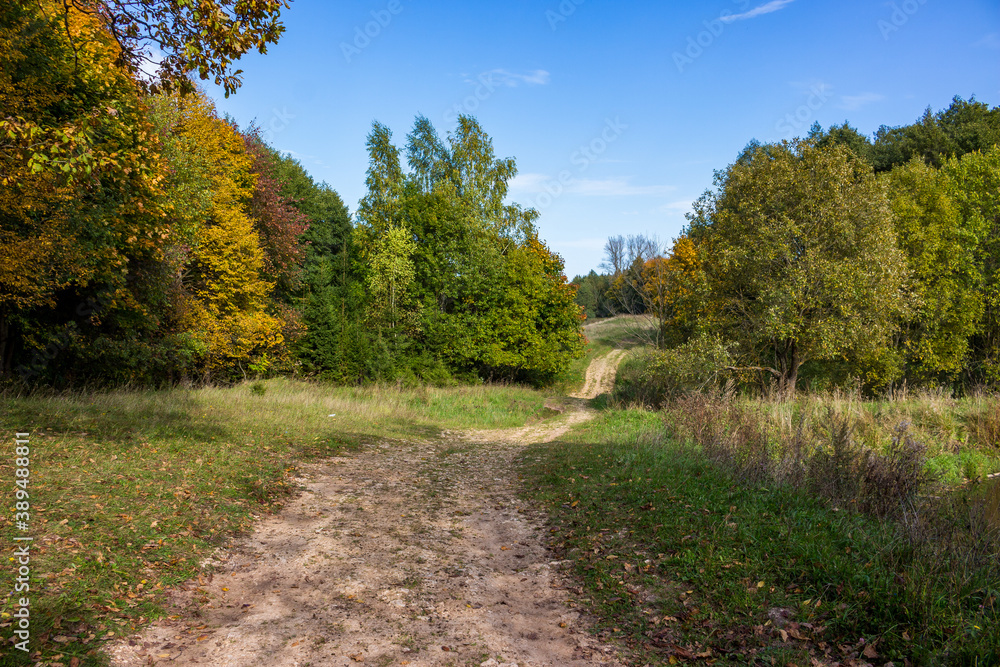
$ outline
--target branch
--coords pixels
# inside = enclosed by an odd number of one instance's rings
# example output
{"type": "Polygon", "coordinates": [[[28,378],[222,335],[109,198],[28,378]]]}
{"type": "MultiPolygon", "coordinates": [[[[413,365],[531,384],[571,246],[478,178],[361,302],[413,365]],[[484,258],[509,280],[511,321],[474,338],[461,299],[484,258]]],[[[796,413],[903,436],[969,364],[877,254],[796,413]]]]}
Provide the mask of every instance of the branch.
{"type": "Polygon", "coordinates": [[[753,367],[755,366],[743,367],[727,366],[722,369],[724,370],[736,372],[747,371],[760,371],[767,372],[780,379],[783,376],[780,372],[772,368],[764,367],[753,367]]]}

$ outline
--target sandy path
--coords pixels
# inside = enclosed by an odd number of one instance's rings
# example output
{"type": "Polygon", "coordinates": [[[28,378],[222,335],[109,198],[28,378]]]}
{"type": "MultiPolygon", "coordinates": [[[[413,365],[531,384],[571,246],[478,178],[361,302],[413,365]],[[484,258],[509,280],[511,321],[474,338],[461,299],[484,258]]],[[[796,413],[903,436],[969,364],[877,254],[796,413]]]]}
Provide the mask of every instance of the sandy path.
{"type": "MultiPolygon", "coordinates": [[[[264,520],[253,535],[216,556],[207,569],[211,573],[172,592],[172,614],[138,635],[108,647],[114,665],[128,666],[170,662],[189,665],[396,665],[621,666],[614,647],[597,642],[587,631],[587,620],[576,608],[572,586],[544,546],[542,519],[519,500],[514,458],[526,443],[551,440],[590,416],[583,401],[575,401],[562,416],[539,425],[500,431],[447,433],[440,440],[387,445],[373,442],[354,455],[333,458],[302,471],[304,491],[279,514],[264,520]]],[[[616,359],[608,355],[589,378],[585,394],[606,386],[616,359]]]]}
{"type": "Polygon", "coordinates": [[[603,393],[610,392],[613,388],[617,366],[627,351],[616,348],[604,356],[594,359],[588,367],[584,386],[580,391],[570,395],[577,398],[592,399],[603,393]]]}

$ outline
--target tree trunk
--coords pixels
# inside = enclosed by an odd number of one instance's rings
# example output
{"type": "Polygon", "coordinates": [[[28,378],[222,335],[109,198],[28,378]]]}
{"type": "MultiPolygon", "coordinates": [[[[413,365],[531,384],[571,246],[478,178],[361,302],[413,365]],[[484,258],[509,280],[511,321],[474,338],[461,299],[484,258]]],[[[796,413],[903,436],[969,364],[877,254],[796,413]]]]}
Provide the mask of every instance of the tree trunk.
{"type": "Polygon", "coordinates": [[[783,397],[793,397],[796,391],[797,378],[799,369],[803,363],[799,356],[799,352],[795,340],[784,341],[784,348],[780,354],[777,354],[781,376],[781,385],[780,390],[783,397]]]}

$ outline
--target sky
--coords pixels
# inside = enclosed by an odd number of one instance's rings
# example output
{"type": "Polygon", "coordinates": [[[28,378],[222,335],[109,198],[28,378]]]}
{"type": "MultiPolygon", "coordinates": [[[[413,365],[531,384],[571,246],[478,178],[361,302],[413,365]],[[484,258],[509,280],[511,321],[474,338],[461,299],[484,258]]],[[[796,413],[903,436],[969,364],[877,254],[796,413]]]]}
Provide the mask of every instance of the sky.
{"type": "Polygon", "coordinates": [[[206,88],[221,110],[245,125],[256,121],[274,147],[297,158],[315,179],[330,184],[354,213],[365,192],[366,138],[376,120],[392,129],[396,145],[402,147],[418,113],[427,117],[444,137],[462,112],[475,116],[492,139],[497,157],[515,157],[519,173],[510,184],[510,200],[539,209],[539,236],[563,257],[568,277],[599,269],[608,236],[646,233],[668,243],[681,232],[691,203],[713,185],[714,171],[727,167],[750,140],[775,141],[806,135],[813,121],[827,127],[847,121],[865,134],[916,121],[926,108],[945,109],[956,95],[1000,106],[1000,2],[994,0],[819,1],[815,0],[608,1],[604,0],[366,0],[354,2],[296,0],[281,15],[287,31],[265,55],[251,54],[242,58],[243,86],[229,98],[211,85],[206,88]]]}

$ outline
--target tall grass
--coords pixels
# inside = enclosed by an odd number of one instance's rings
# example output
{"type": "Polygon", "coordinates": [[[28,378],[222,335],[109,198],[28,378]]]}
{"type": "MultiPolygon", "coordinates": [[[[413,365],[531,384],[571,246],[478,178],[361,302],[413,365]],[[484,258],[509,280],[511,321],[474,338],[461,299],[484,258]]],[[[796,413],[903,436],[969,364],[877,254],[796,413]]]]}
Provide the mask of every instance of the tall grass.
{"type": "Polygon", "coordinates": [[[805,406],[700,396],[673,403],[662,413],[637,409],[609,410],[560,442],[529,448],[524,459],[533,492],[551,507],[555,545],[572,561],[606,635],[622,637],[641,651],[637,664],[666,664],[708,653],[717,664],[1000,665],[1000,543],[996,518],[1000,501],[1000,485],[983,479],[953,488],[930,479],[914,426],[886,425],[885,438],[873,451],[859,440],[862,414],[849,412],[847,397],[837,413],[828,403],[805,406]]]}

